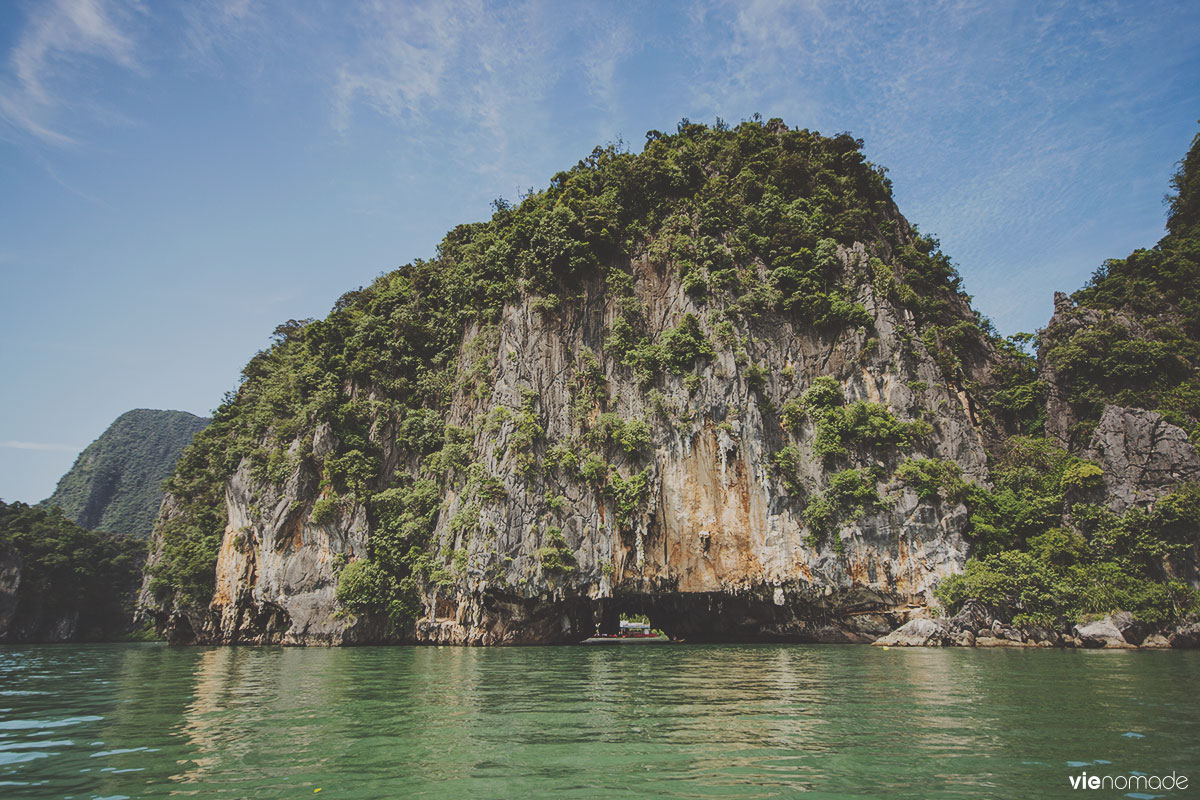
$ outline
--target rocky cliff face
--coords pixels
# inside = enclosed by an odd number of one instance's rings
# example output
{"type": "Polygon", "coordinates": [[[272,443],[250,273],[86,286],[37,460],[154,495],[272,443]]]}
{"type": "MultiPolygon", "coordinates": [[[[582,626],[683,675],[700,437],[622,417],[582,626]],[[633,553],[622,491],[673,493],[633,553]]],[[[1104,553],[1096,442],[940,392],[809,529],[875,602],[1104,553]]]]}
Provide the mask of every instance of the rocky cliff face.
{"type": "MultiPolygon", "coordinates": [[[[913,315],[878,296],[867,275],[869,254],[861,242],[836,254],[872,324],[831,334],[772,318],[733,328],[721,345],[690,376],[667,374],[657,392],[648,395],[624,366],[607,359],[600,373],[587,354],[600,352],[620,303],[599,280],[584,288],[582,301],[558,313],[538,312],[530,302],[506,304],[498,327],[468,329],[449,423],[471,431],[472,461],[498,483],[485,498],[466,483],[445,493],[433,542],[454,580],[423,585],[422,614],[411,635],[420,641],[485,644],[569,641],[590,633],[606,613],[644,612],[668,631],[694,639],[762,638],[827,641],[865,641],[929,602],[936,581],[963,568],[965,507],[919,496],[890,476],[903,457],[916,456],[953,460],[973,480],[986,481],[986,454],[965,393],[949,386],[923,345],[913,315]],[[931,429],[911,448],[867,447],[837,461],[877,470],[868,481],[883,501],[818,543],[801,513],[805,496],[827,491],[832,465],[814,452],[815,425],[810,419],[788,432],[782,428],[779,410],[822,376],[833,376],[847,401],[880,404],[901,420],[931,419],[931,429]],[[625,520],[609,492],[567,469],[546,467],[548,451],[574,441],[604,413],[649,423],[649,446],[642,452],[616,451],[611,467],[627,481],[643,475],[645,503],[625,520]],[[771,455],[790,441],[802,454],[790,489],[779,476],[771,455]],[[528,454],[515,445],[523,414],[532,414],[543,431],[528,454]],[[482,347],[489,368],[479,387],[465,379],[482,347]],[[545,554],[558,541],[570,566],[563,570],[547,569],[545,554]],[[605,388],[580,406],[581,387],[588,379],[605,388]],[[531,455],[539,470],[521,469],[531,455]]],[[[317,523],[310,512],[319,495],[320,465],[339,445],[326,424],[290,445],[290,452],[312,451],[279,486],[253,478],[248,460],[230,478],[224,495],[228,519],[217,562],[212,606],[174,619],[176,636],[204,641],[276,641],[292,644],[338,644],[389,639],[379,622],[341,612],[334,596],[339,563],[369,554],[370,518],[362,504],[341,504],[332,517],[317,523]]],[[[686,294],[676,274],[643,260],[632,265],[636,297],[654,334],[674,328],[687,313],[702,318],[708,312],[686,294]]],[[[381,419],[373,431],[387,466],[402,465],[391,421],[381,419]]]]}
{"type": "MultiPolygon", "coordinates": [[[[250,362],[240,391],[181,461],[157,524],[141,605],[175,641],[328,644],[407,641],[470,644],[569,642],[614,625],[620,613],[646,613],[656,627],[691,640],[867,641],[929,611],[936,585],[963,570],[982,529],[996,548],[1019,547],[1036,534],[1004,519],[1023,492],[1018,467],[1004,495],[990,495],[989,456],[1038,402],[1038,385],[1014,350],[1004,351],[972,310],[949,263],[898,214],[882,179],[843,138],[830,140],[771,121],[730,130],[681,125],[679,137],[654,138],[639,157],[598,152],[516,209],[500,205],[492,222],[453,230],[434,262],[417,262],[341,299],[328,320],[281,325],[276,345],[250,362]]],[[[1186,434],[1155,414],[1113,406],[1095,428],[1087,455],[1103,468],[1102,498],[1115,511],[1149,506],[1173,486],[1200,476],[1186,434]]],[[[1079,453],[1076,399],[1048,364],[1050,436],[1079,453]]],[[[1087,316],[1060,297],[1056,324],[1067,338],[1088,328],[1087,316]]]]}
{"type": "Polygon", "coordinates": [[[1134,507],[1150,507],[1158,500],[1181,485],[1200,479],[1200,454],[1182,429],[1169,423],[1157,412],[1107,405],[1085,452],[1086,457],[1099,465],[1103,472],[1104,487],[1102,494],[1112,512],[1121,514],[1134,507]]]}
{"type": "MultiPolygon", "coordinates": [[[[834,376],[847,399],[881,403],[903,419],[936,418],[936,426],[918,452],[955,461],[982,480],[985,454],[960,398],[941,383],[933,360],[904,344],[915,333],[909,320],[864,288],[859,298],[874,316],[874,344],[865,329],[827,337],[783,323],[734,331],[755,343],[746,348],[746,364],[761,365],[769,378],[752,388],[732,348],[722,348],[700,369],[701,380],[693,393],[680,376],[668,376],[656,401],[666,412],[657,412],[618,366],[604,373],[609,396],[589,409],[591,416],[613,411],[624,418],[652,420],[651,449],[616,460],[617,474],[645,474],[647,503],[625,521],[613,500],[583,480],[564,480],[560,469],[527,481],[516,468],[510,444],[518,426],[511,419],[476,438],[475,446],[487,471],[503,477],[504,500],[481,505],[475,531],[455,530],[452,521],[474,501],[466,492],[450,497],[435,534],[441,549],[466,552],[466,570],[451,590],[435,589],[425,596],[428,613],[418,626],[419,635],[440,641],[493,643],[576,637],[607,609],[645,610],[669,630],[694,638],[735,635],[844,640],[858,638],[873,621],[850,612],[889,613],[928,601],[934,581],[961,568],[967,551],[961,537],[964,509],[920,502],[912,491],[883,479],[872,481],[888,507],[847,524],[826,540],[813,544],[796,499],[771,468],[771,452],[794,439],[802,454],[797,485],[815,492],[826,491],[830,473],[813,453],[814,428],[810,422],[791,434],[782,431],[776,409],[808,388],[817,376],[834,376]],[[576,568],[566,575],[550,574],[538,560],[551,526],[559,527],[576,568]],[[530,630],[528,617],[511,613],[533,600],[550,616],[530,630]],[[560,493],[566,507],[556,510],[546,500],[560,493]]],[[[450,413],[456,423],[521,407],[523,392],[533,391],[548,442],[568,442],[576,433],[571,385],[580,379],[579,352],[599,349],[603,332],[616,313],[615,302],[593,286],[579,313],[547,317],[522,306],[507,307],[500,327],[495,387],[483,407],[457,402],[450,413]]],[[[637,265],[639,300],[662,329],[673,327],[686,313],[700,313],[675,280],[644,262],[637,265]]],[[[862,463],[893,469],[900,454],[884,451],[865,454],[862,463]]],[[[848,271],[867,265],[862,247],[839,253],[848,271]]]]}
{"type": "Polygon", "coordinates": [[[7,631],[13,629],[19,607],[19,596],[23,567],[23,560],[15,548],[7,547],[0,553],[0,630],[7,631]]]}

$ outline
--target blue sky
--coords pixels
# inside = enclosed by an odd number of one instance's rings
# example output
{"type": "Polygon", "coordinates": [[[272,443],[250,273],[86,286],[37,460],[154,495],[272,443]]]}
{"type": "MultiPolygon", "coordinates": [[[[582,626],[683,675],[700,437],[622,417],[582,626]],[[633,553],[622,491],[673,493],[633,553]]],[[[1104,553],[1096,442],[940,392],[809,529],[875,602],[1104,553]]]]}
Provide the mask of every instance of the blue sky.
{"type": "Polygon", "coordinates": [[[756,112],[829,134],[846,130],[865,140],[867,157],[889,168],[902,213],[944,243],[980,308],[1006,333],[1039,328],[1050,315],[1052,291],[1077,289],[1103,260],[1155,242],[1163,234],[1163,194],[1200,118],[1200,4],[1192,2],[596,2],[411,2],[202,0],[181,4],[133,0],[9,0],[0,4],[0,277],[0,498],[33,502],[47,496],[80,449],[131,407],[176,408],[206,415],[235,384],[241,367],[286,319],[325,315],[338,295],[416,257],[428,257],[450,226],[487,217],[491,200],[539,187],[599,144],[621,139],[638,151],[648,129],[672,130],[679,119],[740,121],[756,112]]]}

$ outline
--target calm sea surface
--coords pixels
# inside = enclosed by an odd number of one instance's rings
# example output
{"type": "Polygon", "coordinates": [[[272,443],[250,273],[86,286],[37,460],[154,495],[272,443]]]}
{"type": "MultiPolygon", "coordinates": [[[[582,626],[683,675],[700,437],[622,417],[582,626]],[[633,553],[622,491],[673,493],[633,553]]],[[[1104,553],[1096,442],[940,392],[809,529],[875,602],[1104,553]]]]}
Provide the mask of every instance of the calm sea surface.
{"type": "MultiPolygon", "coordinates": [[[[835,798],[1080,797],[1067,783],[1070,775],[1188,774],[1190,790],[1133,795],[1198,796],[1200,783],[1200,652],[1132,652],[923,649],[787,645],[481,649],[435,648],[284,649],[272,648],[175,648],[154,644],[0,647],[0,797],[100,797],[379,798],[788,797],[835,798]]],[[[1126,792],[1101,790],[1082,796],[1119,797],[1126,792]]]]}

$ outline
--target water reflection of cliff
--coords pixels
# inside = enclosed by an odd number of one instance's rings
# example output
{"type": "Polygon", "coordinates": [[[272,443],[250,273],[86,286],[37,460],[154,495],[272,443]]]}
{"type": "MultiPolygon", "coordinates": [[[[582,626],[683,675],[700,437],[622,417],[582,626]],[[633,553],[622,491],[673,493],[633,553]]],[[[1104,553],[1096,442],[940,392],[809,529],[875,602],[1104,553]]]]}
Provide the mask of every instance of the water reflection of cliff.
{"type": "Polygon", "coordinates": [[[339,684],[347,677],[330,661],[334,654],[327,651],[304,652],[271,648],[231,647],[204,650],[195,666],[193,698],[184,712],[181,730],[191,752],[172,781],[255,780],[288,779],[322,767],[337,754],[338,740],[330,735],[326,721],[331,713],[337,716],[339,684]]]}
{"type": "Polygon", "coordinates": [[[739,797],[779,797],[800,791],[904,797],[1012,795],[1043,796],[1070,760],[1121,762],[1141,740],[1120,737],[1127,730],[1143,730],[1159,747],[1138,756],[1144,767],[1157,768],[1155,754],[1196,754],[1194,705],[1147,702],[1194,677],[1200,661],[1187,654],[1000,652],[813,646],[666,646],[641,648],[564,648],[160,649],[126,657],[116,677],[122,702],[105,739],[157,750],[114,756],[114,764],[147,771],[112,782],[110,795],[173,792],[273,797],[309,794],[319,787],[338,797],[601,796],[722,794],[739,797]]]}

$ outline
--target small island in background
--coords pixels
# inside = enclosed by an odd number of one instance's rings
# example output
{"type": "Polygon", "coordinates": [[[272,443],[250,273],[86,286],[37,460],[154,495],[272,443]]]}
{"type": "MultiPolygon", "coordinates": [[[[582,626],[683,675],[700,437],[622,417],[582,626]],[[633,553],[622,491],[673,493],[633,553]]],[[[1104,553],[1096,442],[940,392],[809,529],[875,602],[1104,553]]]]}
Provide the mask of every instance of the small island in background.
{"type": "Polygon", "coordinates": [[[35,506],[0,501],[0,642],[109,641],[153,637],[153,630],[133,628],[133,604],[142,579],[147,540],[162,502],[164,481],[173,471],[182,451],[210,420],[182,411],[136,409],[121,415],[80,454],[72,468],[60,479],[53,495],[35,506]]]}

